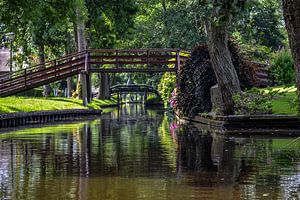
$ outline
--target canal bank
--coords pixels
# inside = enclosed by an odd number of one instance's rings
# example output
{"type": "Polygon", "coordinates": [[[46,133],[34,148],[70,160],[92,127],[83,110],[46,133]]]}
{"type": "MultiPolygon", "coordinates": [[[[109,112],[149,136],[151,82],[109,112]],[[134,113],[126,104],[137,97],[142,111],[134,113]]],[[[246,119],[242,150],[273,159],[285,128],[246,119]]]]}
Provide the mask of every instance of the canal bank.
{"type": "Polygon", "coordinates": [[[19,113],[1,114],[0,117],[0,129],[2,128],[6,128],[20,126],[30,125],[35,124],[39,124],[53,122],[69,120],[77,120],[92,116],[97,116],[101,115],[102,111],[103,110],[97,110],[77,109],[72,109],[72,110],[50,111],[40,111],[24,113],[19,113]]]}
{"type": "Polygon", "coordinates": [[[295,135],[300,135],[300,119],[298,116],[292,115],[264,114],[266,115],[232,115],[224,116],[205,113],[207,114],[200,114],[192,118],[184,117],[182,118],[176,115],[177,119],[182,123],[194,123],[196,127],[199,127],[199,129],[207,129],[214,130],[221,133],[234,134],[272,134],[295,135]]]}

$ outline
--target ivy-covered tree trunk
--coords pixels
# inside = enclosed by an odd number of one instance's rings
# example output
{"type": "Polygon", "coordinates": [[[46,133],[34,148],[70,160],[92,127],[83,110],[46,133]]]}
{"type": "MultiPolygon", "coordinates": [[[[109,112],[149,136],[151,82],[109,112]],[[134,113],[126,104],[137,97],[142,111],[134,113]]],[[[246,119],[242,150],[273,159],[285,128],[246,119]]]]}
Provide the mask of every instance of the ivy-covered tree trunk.
{"type": "MultiPolygon", "coordinates": [[[[222,21],[218,23],[212,22],[212,20],[206,20],[206,27],[208,39],[208,45],[211,63],[216,76],[219,89],[221,96],[221,114],[226,115],[233,114],[234,103],[233,99],[233,95],[241,92],[240,84],[237,73],[235,69],[233,64],[228,46],[228,26],[231,20],[230,14],[227,15],[229,16],[222,21]]],[[[210,18],[213,19],[213,17],[210,18]]]]}
{"type": "Polygon", "coordinates": [[[289,42],[292,53],[292,54],[294,61],[294,65],[295,69],[296,79],[298,94],[298,105],[299,103],[298,111],[300,114],[300,1],[298,0],[283,0],[283,12],[287,31],[288,31],[289,42]]]}
{"type": "MultiPolygon", "coordinates": [[[[38,47],[39,53],[38,51],[38,56],[39,62],[43,67],[45,63],[45,49],[43,44],[40,44],[38,47]]],[[[51,92],[51,89],[50,84],[46,84],[44,87],[44,89],[43,93],[44,97],[46,97],[50,96],[51,92]]]]}

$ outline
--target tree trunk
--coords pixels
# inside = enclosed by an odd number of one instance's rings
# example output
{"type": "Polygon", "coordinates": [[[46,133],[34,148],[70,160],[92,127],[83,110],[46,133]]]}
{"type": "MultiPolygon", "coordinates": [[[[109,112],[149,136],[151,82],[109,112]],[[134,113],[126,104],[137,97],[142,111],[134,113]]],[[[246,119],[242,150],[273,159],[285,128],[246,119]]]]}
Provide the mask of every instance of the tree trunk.
{"type": "Polygon", "coordinates": [[[110,90],[109,92],[110,84],[109,75],[106,73],[101,73],[100,76],[100,83],[99,90],[97,98],[100,99],[104,100],[105,99],[110,99],[110,90]]]}
{"type": "MultiPolygon", "coordinates": [[[[66,81],[67,81],[67,98],[71,98],[72,96],[73,91],[72,82],[72,77],[68,77],[66,81]]],[[[66,51],[66,55],[68,55],[72,53],[71,41],[70,37],[68,37],[68,41],[65,47],[66,51]]],[[[71,57],[70,59],[67,61],[71,61],[71,57]]]]}
{"type": "MultiPolygon", "coordinates": [[[[76,24],[77,26],[76,30],[77,40],[77,52],[80,52],[86,50],[86,45],[85,28],[85,23],[82,11],[80,8],[77,8],[76,12],[77,18],[76,24]]],[[[82,96],[82,91],[80,85],[81,80],[81,76],[79,73],[78,77],[76,91],[78,95],[79,98],[83,97],[82,96]]]]}
{"type": "Polygon", "coordinates": [[[283,13],[285,21],[287,32],[288,32],[289,42],[292,54],[294,61],[294,66],[295,70],[296,80],[298,95],[298,105],[299,103],[298,110],[299,114],[300,112],[300,33],[300,1],[298,0],[283,0],[283,13]]]}
{"type": "Polygon", "coordinates": [[[226,115],[233,114],[234,103],[233,100],[233,95],[241,92],[240,84],[237,73],[235,69],[233,64],[228,46],[228,25],[230,22],[230,16],[227,21],[223,21],[217,25],[210,21],[206,21],[206,27],[208,39],[208,45],[211,63],[215,74],[217,79],[218,86],[220,90],[221,96],[221,114],[226,115]]]}
{"type": "MultiPolygon", "coordinates": [[[[39,45],[38,50],[39,48],[38,56],[39,62],[44,68],[45,60],[45,50],[44,45],[39,45]]],[[[51,93],[51,89],[50,84],[46,84],[45,86],[44,84],[44,89],[43,93],[44,97],[48,97],[51,93]]]]}

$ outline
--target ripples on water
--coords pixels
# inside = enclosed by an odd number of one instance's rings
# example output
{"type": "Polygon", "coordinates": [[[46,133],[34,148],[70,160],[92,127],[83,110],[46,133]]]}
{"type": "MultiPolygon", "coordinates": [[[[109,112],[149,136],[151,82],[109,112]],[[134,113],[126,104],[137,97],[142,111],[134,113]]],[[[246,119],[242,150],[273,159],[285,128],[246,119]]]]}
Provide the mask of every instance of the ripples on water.
{"type": "Polygon", "coordinates": [[[70,123],[39,128],[29,128],[17,131],[0,134],[0,200],[13,199],[64,199],[80,200],[89,199],[118,199],[122,200],[145,199],[221,199],[299,199],[300,181],[299,166],[299,146],[300,142],[298,138],[260,137],[228,137],[224,135],[196,130],[192,125],[178,128],[165,114],[163,110],[147,109],[141,106],[133,105],[121,109],[121,113],[115,111],[92,121],[77,123],[70,123]]]}

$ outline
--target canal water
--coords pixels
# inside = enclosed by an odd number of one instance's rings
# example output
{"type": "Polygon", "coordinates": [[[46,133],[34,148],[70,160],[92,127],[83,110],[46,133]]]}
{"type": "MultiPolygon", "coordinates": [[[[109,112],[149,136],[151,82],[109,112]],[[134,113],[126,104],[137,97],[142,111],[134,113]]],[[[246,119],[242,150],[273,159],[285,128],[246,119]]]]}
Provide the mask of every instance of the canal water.
{"type": "Polygon", "coordinates": [[[300,153],[300,138],[245,136],[232,137],[207,131],[198,130],[193,126],[179,126],[167,116],[164,110],[156,108],[151,109],[138,105],[128,105],[119,111],[115,110],[96,119],[82,122],[67,122],[63,124],[40,127],[34,127],[0,134],[0,199],[67,200],[103,199],[122,200],[149,199],[156,200],[226,199],[300,199],[300,153]]]}

